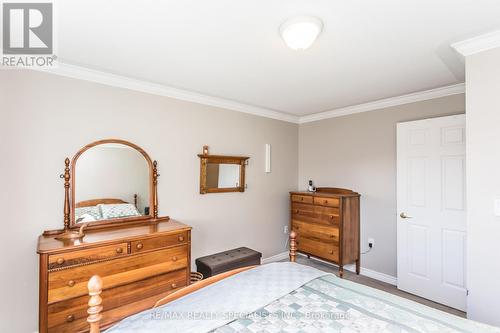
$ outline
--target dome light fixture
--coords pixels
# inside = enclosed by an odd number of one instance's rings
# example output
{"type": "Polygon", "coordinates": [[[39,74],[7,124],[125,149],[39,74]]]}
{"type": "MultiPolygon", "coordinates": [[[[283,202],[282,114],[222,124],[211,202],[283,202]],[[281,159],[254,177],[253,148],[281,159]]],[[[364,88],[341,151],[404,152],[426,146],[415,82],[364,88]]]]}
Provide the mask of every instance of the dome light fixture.
{"type": "Polygon", "coordinates": [[[280,26],[280,33],[287,46],[294,50],[304,50],[310,47],[314,42],[322,31],[323,25],[322,21],[316,17],[308,16],[302,16],[287,20],[280,26]]]}

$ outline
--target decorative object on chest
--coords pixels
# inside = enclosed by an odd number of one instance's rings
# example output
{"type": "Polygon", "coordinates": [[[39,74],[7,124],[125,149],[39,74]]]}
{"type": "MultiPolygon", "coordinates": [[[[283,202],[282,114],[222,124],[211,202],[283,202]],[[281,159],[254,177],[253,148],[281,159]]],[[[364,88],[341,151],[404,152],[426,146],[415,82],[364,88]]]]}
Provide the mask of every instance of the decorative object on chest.
{"type": "Polygon", "coordinates": [[[291,228],[296,234],[296,242],[297,252],[312,256],[337,264],[339,268],[339,273],[342,278],[344,265],[356,263],[356,273],[359,274],[360,266],[360,195],[352,190],[336,188],[318,187],[315,192],[290,192],[291,208],[291,228]]]}
{"type": "Polygon", "coordinates": [[[91,143],[80,150],[71,161],[66,158],[63,178],[65,191],[63,229],[47,231],[39,237],[37,251],[40,256],[39,297],[39,332],[87,332],[87,280],[98,273],[104,281],[102,322],[109,326],[125,317],[151,307],[160,298],[188,285],[190,281],[191,228],[183,223],[158,216],[158,202],[157,185],[158,177],[157,162],[150,159],[146,152],[134,144],[122,140],[110,139],[91,143]]]}

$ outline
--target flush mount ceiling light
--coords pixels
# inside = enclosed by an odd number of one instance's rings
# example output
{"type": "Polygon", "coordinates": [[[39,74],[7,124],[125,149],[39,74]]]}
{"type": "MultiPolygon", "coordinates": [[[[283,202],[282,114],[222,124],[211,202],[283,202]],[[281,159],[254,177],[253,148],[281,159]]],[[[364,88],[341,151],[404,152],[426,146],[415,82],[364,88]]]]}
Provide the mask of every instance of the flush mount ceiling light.
{"type": "Polygon", "coordinates": [[[314,42],[322,31],[323,25],[322,21],[316,17],[304,16],[290,19],[283,23],[280,28],[280,33],[282,38],[289,47],[294,50],[304,50],[310,47],[314,42]]]}

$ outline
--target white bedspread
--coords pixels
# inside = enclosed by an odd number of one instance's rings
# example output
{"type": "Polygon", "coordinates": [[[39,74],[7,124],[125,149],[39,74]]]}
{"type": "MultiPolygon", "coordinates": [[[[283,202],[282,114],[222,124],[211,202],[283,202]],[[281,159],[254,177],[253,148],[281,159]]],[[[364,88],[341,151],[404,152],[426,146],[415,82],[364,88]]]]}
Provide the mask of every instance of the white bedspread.
{"type": "Polygon", "coordinates": [[[152,332],[162,333],[173,332],[177,333],[196,332],[205,333],[255,311],[267,304],[281,297],[286,295],[314,279],[327,274],[311,267],[288,262],[267,264],[235,275],[186,296],[164,306],[154,309],[145,311],[125,319],[105,332],[107,333],[152,332]]]}

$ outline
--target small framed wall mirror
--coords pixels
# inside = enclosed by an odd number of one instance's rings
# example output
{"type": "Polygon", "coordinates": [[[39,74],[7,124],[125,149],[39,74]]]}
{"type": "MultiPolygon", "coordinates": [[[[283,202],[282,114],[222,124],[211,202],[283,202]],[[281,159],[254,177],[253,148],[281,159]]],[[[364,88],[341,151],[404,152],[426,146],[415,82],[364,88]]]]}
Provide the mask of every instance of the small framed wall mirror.
{"type": "Polygon", "coordinates": [[[79,150],[72,160],[66,159],[64,172],[61,176],[64,180],[65,195],[64,208],[64,234],[61,239],[70,239],[83,237],[82,226],[93,228],[107,227],[130,223],[154,223],[168,219],[168,217],[158,217],[158,206],[157,183],[158,179],[157,162],[152,160],[146,152],[135,144],[120,139],[107,139],[90,143],[79,150]],[[73,229],[80,229],[80,233],[74,233],[73,229]]]}
{"type": "Polygon", "coordinates": [[[249,158],[250,157],[237,156],[210,155],[208,152],[208,147],[204,145],[203,154],[197,155],[200,159],[200,194],[215,193],[238,192],[244,192],[246,186],[245,181],[245,167],[249,158]]]}

